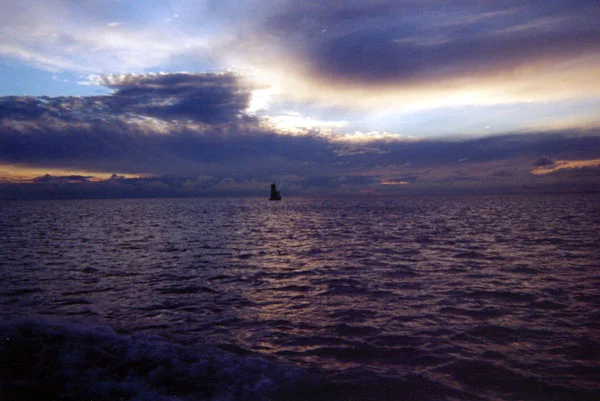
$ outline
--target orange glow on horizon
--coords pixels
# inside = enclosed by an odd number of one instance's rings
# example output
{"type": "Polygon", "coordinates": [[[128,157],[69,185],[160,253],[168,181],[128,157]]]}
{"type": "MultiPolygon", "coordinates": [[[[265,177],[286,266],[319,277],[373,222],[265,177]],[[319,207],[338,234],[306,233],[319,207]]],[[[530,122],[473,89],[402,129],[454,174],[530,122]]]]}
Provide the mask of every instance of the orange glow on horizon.
{"type": "Polygon", "coordinates": [[[11,183],[30,183],[34,178],[49,175],[60,177],[73,175],[90,177],[89,181],[95,182],[108,179],[114,174],[128,178],[138,178],[143,175],[137,174],[126,174],[110,172],[111,173],[76,169],[31,166],[16,164],[0,164],[0,182],[11,183]]]}
{"type": "Polygon", "coordinates": [[[552,173],[561,170],[565,169],[569,169],[591,167],[600,167],[600,159],[591,159],[589,160],[559,160],[554,162],[554,164],[543,166],[539,166],[531,170],[531,173],[535,175],[542,175],[552,173]]]}

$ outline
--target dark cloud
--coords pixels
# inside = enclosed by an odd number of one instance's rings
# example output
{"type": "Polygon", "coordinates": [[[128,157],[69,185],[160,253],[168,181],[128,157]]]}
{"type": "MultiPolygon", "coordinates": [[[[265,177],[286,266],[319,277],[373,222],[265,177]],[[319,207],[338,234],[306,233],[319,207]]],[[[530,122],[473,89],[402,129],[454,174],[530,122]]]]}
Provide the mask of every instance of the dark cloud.
{"type": "Polygon", "coordinates": [[[25,96],[0,98],[0,119],[19,119],[23,120],[39,118],[44,116],[57,118],[63,121],[102,121],[129,113],[137,115],[154,117],[166,120],[188,120],[212,124],[252,119],[243,113],[248,107],[252,87],[239,76],[232,73],[205,73],[197,74],[171,73],[169,74],[119,75],[109,75],[100,77],[98,83],[116,91],[110,96],[70,97],[33,97],[25,96]]]}
{"type": "MultiPolygon", "coordinates": [[[[40,168],[118,173],[106,181],[87,175],[54,174],[37,177],[29,185],[5,184],[0,191],[2,197],[86,197],[191,196],[225,194],[260,194],[275,179],[286,194],[356,193],[365,189],[373,193],[482,190],[492,188],[564,188],[598,188],[600,181],[597,169],[566,169],[539,176],[530,173],[533,168],[546,160],[581,160],[600,159],[600,132],[525,134],[456,140],[371,141],[367,143],[332,141],[320,133],[308,131],[301,135],[285,135],[263,125],[258,120],[234,117],[240,108],[228,106],[220,121],[178,120],[147,116],[145,107],[134,113],[131,106],[120,112],[113,105],[129,95],[134,102],[133,91],[141,90],[137,105],[153,104],[143,93],[156,89],[163,99],[168,97],[167,82],[175,87],[183,86],[182,93],[189,91],[188,77],[170,76],[156,81],[157,88],[152,88],[151,80],[127,78],[112,87],[119,88],[114,95],[82,98],[13,97],[0,99],[0,163],[40,168]],[[153,176],[145,178],[124,178],[125,173],[153,176]]],[[[164,107],[165,116],[177,115],[164,107]]],[[[236,92],[227,83],[224,91],[236,92]]],[[[215,81],[208,79],[210,88],[215,81]]]]}
{"type": "Polygon", "coordinates": [[[260,28],[267,34],[265,41],[275,40],[281,43],[280,49],[294,49],[289,55],[321,79],[342,82],[353,81],[378,84],[396,82],[419,81],[445,77],[462,77],[514,68],[533,60],[559,60],[588,53],[597,53],[600,46],[600,6],[594,1],[521,1],[487,2],[465,0],[454,2],[438,0],[421,2],[395,1],[347,2],[321,1],[291,2],[267,19],[260,28]]]}
{"type": "Polygon", "coordinates": [[[125,173],[164,174],[226,174],[230,176],[250,171],[266,176],[293,172],[301,168],[306,171],[331,160],[333,152],[328,142],[317,135],[283,136],[262,127],[256,120],[234,118],[228,121],[220,121],[209,124],[204,121],[176,121],[124,111],[120,113],[112,107],[113,97],[123,96],[118,93],[111,96],[83,98],[44,98],[16,97],[0,99],[0,163],[22,164],[54,168],[85,169],[89,171],[103,171],[125,173]]]}
{"type": "Polygon", "coordinates": [[[454,140],[446,139],[410,141],[377,141],[369,143],[368,149],[379,149],[378,153],[370,152],[350,152],[347,145],[340,145],[339,155],[341,159],[353,164],[374,165],[385,163],[405,164],[414,167],[423,168],[431,166],[446,166],[464,163],[468,164],[521,158],[529,160],[529,167],[541,154],[556,158],[593,159],[600,156],[600,138],[597,133],[590,135],[583,135],[572,133],[563,132],[561,133],[527,134],[518,134],[495,136],[472,139],[454,140]]]}
{"type": "Polygon", "coordinates": [[[0,98],[0,119],[9,118],[25,119],[42,117],[45,108],[39,106],[43,105],[44,98],[26,97],[9,96],[0,98]]]}
{"type": "Polygon", "coordinates": [[[544,166],[549,166],[554,165],[554,161],[546,157],[542,156],[538,157],[533,163],[534,168],[535,167],[544,166]]]}
{"type": "Polygon", "coordinates": [[[107,76],[102,79],[101,84],[117,91],[109,99],[109,106],[119,112],[131,112],[158,117],[164,119],[186,119],[211,123],[226,122],[241,117],[249,103],[251,87],[237,75],[230,73],[181,74],[149,74],[143,75],[107,76]]]}
{"type": "Polygon", "coordinates": [[[58,183],[81,182],[88,182],[93,176],[71,175],[61,176],[57,176],[46,174],[45,175],[33,178],[32,182],[39,183],[58,183]]]}

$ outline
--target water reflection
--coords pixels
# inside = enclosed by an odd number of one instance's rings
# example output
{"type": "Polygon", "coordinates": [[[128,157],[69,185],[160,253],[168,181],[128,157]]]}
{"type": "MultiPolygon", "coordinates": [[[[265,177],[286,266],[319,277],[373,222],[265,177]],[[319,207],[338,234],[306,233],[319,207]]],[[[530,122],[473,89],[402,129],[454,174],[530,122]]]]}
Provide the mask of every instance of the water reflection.
{"type": "Polygon", "coordinates": [[[576,204],[568,197],[555,197],[550,205],[544,197],[414,198],[380,201],[292,200],[271,203],[264,200],[149,200],[62,202],[21,202],[2,209],[6,245],[0,252],[5,268],[0,271],[4,316],[45,315],[99,321],[127,333],[152,333],[184,344],[210,344],[239,353],[249,353],[328,368],[339,373],[360,370],[389,376],[416,371],[443,381],[451,367],[478,370],[464,361],[499,364],[508,372],[524,371],[534,376],[539,369],[552,376],[585,348],[585,341],[599,344],[597,318],[600,250],[600,211],[597,197],[576,204]],[[549,355],[558,355],[563,362],[553,362],[549,355]]]}

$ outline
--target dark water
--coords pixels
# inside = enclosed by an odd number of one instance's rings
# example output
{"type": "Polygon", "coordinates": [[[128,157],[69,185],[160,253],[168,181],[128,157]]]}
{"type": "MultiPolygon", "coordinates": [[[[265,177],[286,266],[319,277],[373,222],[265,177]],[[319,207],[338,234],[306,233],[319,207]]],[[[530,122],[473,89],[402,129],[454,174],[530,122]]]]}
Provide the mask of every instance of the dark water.
{"type": "Polygon", "coordinates": [[[1,204],[0,299],[2,313],[0,327],[0,399],[29,400],[595,400],[600,397],[600,195],[554,195],[473,197],[412,197],[382,200],[217,200],[191,199],[6,202],[1,204]]]}

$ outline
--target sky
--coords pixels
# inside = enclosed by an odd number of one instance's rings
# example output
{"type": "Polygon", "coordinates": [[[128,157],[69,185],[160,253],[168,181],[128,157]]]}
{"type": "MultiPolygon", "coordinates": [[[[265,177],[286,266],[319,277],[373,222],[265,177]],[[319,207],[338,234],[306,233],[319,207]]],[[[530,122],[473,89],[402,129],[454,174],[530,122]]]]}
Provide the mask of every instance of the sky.
{"type": "Polygon", "coordinates": [[[148,0],[0,0],[0,198],[258,195],[268,192],[270,182],[277,182],[284,196],[323,194],[376,196],[390,194],[477,192],[584,191],[600,189],[600,2],[596,0],[456,0],[306,1],[148,0]]]}

